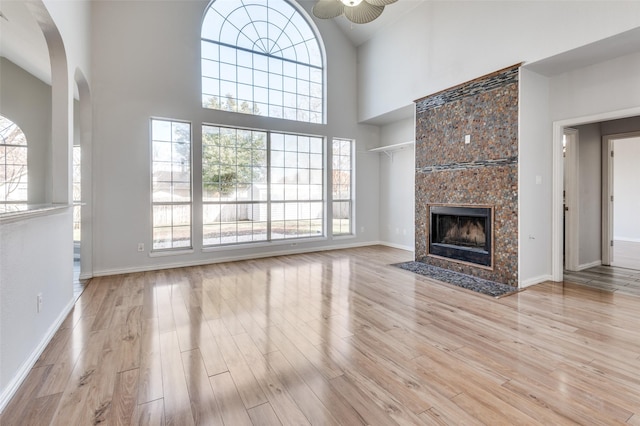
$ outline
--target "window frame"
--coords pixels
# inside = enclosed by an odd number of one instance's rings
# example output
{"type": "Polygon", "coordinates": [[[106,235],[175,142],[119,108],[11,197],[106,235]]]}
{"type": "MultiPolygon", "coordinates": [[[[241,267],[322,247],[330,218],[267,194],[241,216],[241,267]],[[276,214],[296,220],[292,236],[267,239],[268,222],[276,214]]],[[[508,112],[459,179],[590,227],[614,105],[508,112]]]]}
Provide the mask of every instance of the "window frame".
{"type": "MultiPolygon", "coordinates": [[[[171,118],[159,117],[150,117],[149,122],[150,174],[150,224],[151,222],[150,254],[158,255],[193,251],[194,243],[194,201],[193,168],[193,158],[194,154],[193,143],[193,123],[190,121],[171,118]],[[187,124],[189,127],[189,141],[188,139],[189,153],[188,157],[189,163],[189,201],[176,202],[172,201],[154,201],[154,163],[156,162],[154,158],[154,141],[161,141],[154,139],[153,128],[154,121],[169,122],[172,128],[174,123],[181,124],[187,124]],[[162,227],[155,225],[155,216],[154,211],[156,206],[184,206],[189,205],[189,241],[188,245],[180,246],[174,246],[175,239],[173,237],[173,217],[172,215],[171,225],[162,227]],[[156,247],[154,235],[156,228],[171,228],[171,247],[156,247]]],[[[172,171],[171,190],[173,192],[173,169],[172,171]]],[[[173,129],[170,143],[173,145],[173,129]]]]}
{"type": "Polygon", "coordinates": [[[336,238],[355,236],[355,156],[356,140],[348,138],[340,138],[332,137],[331,152],[331,210],[332,208],[331,233],[332,237],[336,238]],[[349,145],[349,196],[348,198],[334,198],[334,189],[336,184],[335,179],[335,173],[336,171],[334,167],[336,154],[335,149],[336,143],[347,142],[349,145]],[[334,226],[335,224],[334,210],[335,203],[348,203],[349,221],[349,229],[345,232],[335,232],[334,226]]]}
{"type": "MultiPolygon", "coordinates": [[[[265,200],[237,201],[233,202],[211,201],[205,201],[204,174],[205,167],[203,154],[201,159],[202,211],[202,221],[201,225],[202,247],[203,251],[208,251],[256,245],[261,246],[279,244],[294,244],[301,241],[326,240],[328,227],[327,220],[327,208],[328,204],[327,191],[327,158],[328,152],[326,140],[324,136],[302,133],[276,130],[254,129],[244,127],[207,123],[202,123],[202,135],[205,134],[204,127],[266,133],[266,144],[265,149],[266,157],[265,166],[267,173],[266,189],[267,193],[265,200]],[[284,199],[275,199],[273,192],[273,169],[276,168],[272,160],[273,149],[272,144],[272,138],[274,134],[282,135],[284,139],[287,136],[318,139],[321,153],[313,152],[313,154],[321,156],[321,170],[320,199],[284,199]],[[205,227],[212,224],[205,224],[205,206],[216,205],[227,205],[229,204],[242,205],[246,204],[253,205],[265,205],[267,214],[266,225],[266,237],[262,239],[247,241],[223,242],[212,244],[206,244],[205,227]],[[299,206],[306,203],[310,204],[315,203],[321,205],[322,215],[320,219],[315,219],[321,221],[321,231],[319,235],[300,235],[292,237],[273,238],[273,211],[274,205],[285,205],[294,203],[299,206]]],[[[202,140],[202,152],[204,152],[204,136],[202,140]]],[[[283,150],[274,150],[283,153],[292,151],[285,151],[283,146],[283,150]]],[[[308,170],[319,170],[309,166],[308,170]]],[[[308,154],[312,154],[310,148],[308,154]]],[[[295,151],[297,155],[301,151],[295,151]]],[[[295,219],[299,222],[302,219],[295,219]]]]}
{"type": "MultiPolygon", "coordinates": [[[[0,212],[10,211],[8,209],[9,205],[18,210],[25,209],[29,201],[29,165],[28,167],[29,147],[28,140],[26,135],[20,126],[13,120],[1,114],[0,117],[10,123],[6,128],[1,130],[5,130],[11,127],[15,127],[24,140],[24,144],[18,143],[6,143],[4,137],[0,138],[0,146],[5,152],[3,163],[0,163],[0,167],[4,169],[6,175],[8,166],[17,166],[24,167],[26,172],[19,175],[19,179],[16,183],[16,190],[22,191],[26,194],[26,198],[13,200],[6,197],[10,194],[2,194],[0,198],[0,212]],[[24,154],[25,160],[24,164],[19,164],[15,163],[8,164],[6,153],[8,149],[17,149],[24,150],[24,154]],[[23,182],[23,176],[26,176],[26,182],[23,182]],[[24,189],[18,188],[24,184],[24,189]]],[[[0,182],[1,187],[5,185],[9,182],[0,182]]]]}
{"type": "Polygon", "coordinates": [[[326,124],[326,55],[323,41],[313,21],[297,3],[287,0],[263,0],[248,4],[243,4],[230,11],[226,17],[215,8],[216,4],[215,0],[208,5],[203,15],[200,36],[200,52],[201,70],[200,75],[202,108],[227,111],[311,124],[326,124]],[[259,30],[261,25],[256,26],[257,18],[250,15],[251,8],[257,5],[266,8],[275,15],[281,15],[286,21],[285,26],[279,27],[276,19],[266,22],[281,31],[275,41],[259,30]],[[260,43],[254,42],[253,46],[263,44],[266,35],[267,44],[271,43],[280,50],[273,50],[264,44],[262,48],[248,48],[239,41],[251,41],[251,31],[245,33],[233,24],[231,15],[241,9],[245,10],[250,23],[255,24],[243,26],[253,29],[260,43]],[[237,30],[235,42],[230,43],[221,36],[223,28],[227,24],[237,30]],[[287,64],[294,67],[296,71],[294,78],[296,85],[295,93],[285,89],[291,77],[285,70],[287,64]],[[281,72],[272,71],[272,66],[268,64],[265,69],[256,64],[256,55],[263,58],[269,64],[273,61],[280,61],[281,72]],[[209,34],[208,19],[211,12],[211,21],[221,20],[219,34],[209,34]],[[231,49],[234,57],[234,63],[229,63],[221,55],[220,48],[231,49]],[[250,66],[246,66],[239,60],[238,51],[249,55],[250,66]],[[231,66],[235,75],[233,79],[224,78],[224,66],[231,66]],[[299,58],[297,48],[303,44],[306,48],[306,62],[299,58]],[[246,79],[238,77],[241,71],[248,71],[251,75],[251,82],[246,85],[246,79]],[[251,99],[239,96],[242,87],[251,89],[251,99]],[[233,93],[224,93],[223,87],[226,82],[233,86],[233,93]],[[301,66],[306,67],[309,77],[305,79],[299,75],[301,66]],[[206,56],[207,46],[214,46],[218,53],[206,56]],[[254,80],[263,73],[266,83],[260,85],[254,80]],[[295,99],[295,106],[288,106],[286,99],[292,95],[295,99]],[[294,43],[291,39],[290,34],[299,35],[302,42],[294,43]],[[287,39],[293,44],[280,46],[279,39],[287,39]],[[256,113],[256,107],[261,105],[265,110],[260,114],[256,113]],[[205,89],[208,83],[218,87],[211,90],[205,89]],[[245,111],[239,111],[240,103],[246,103],[245,111]],[[278,102],[272,101],[272,94],[280,97],[278,102]],[[227,99],[229,94],[234,96],[232,105],[227,99]],[[264,92],[266,100],[256,93],[264,92]],[[213,102],[217,103],[217,107],[207,106],[213,102]],[[287,19],[285,12],[291,12],[287,19]],[[286,7],[278,7],[278,2],[286,7]],[[216,67],[207,72],[212,65],[216,67]],[[280,113],[271,113],[277,109],[280,113]],[[283,54],[287,51],[293,54],[283,54]],[[303,90],[306,84],[308,90],[303,90]],[[311,58],[317,58],[317,62],[311,58]]]}

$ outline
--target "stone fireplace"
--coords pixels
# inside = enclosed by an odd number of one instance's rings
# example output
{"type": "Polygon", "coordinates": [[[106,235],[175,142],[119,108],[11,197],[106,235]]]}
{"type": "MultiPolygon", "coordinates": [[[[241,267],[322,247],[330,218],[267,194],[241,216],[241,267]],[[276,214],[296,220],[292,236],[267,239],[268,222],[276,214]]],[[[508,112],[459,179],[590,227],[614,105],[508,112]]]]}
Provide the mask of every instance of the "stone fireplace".
{"type": "Polygon", "coordinates": [[[519,64],[415,101],[416,103],[416,215],[416,242],[415,255],[416,261],[514,286],[518,285],[518,87],[519,64]]]}
{"type": "Polygon", "coordinates": [[[429,256],[444,258],[450,260],[477,265],[491,269],[493,265],[492,260],[492,207],[436,205],[429,205],[429,239],[428,252],[429,256]]]}

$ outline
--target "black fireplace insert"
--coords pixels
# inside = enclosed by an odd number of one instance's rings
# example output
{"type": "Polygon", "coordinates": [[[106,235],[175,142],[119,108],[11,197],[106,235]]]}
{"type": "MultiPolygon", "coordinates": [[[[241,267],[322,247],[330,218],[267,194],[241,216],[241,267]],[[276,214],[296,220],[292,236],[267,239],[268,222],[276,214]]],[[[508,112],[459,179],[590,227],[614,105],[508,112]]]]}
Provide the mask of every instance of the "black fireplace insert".
{"type": "Polygon", "coordinates": [[[492,209],[488,207],[446,206],[429,206],[429,254],[448,258],[454,260],[472,263],[487,267],[492,267],[492,209]]]}

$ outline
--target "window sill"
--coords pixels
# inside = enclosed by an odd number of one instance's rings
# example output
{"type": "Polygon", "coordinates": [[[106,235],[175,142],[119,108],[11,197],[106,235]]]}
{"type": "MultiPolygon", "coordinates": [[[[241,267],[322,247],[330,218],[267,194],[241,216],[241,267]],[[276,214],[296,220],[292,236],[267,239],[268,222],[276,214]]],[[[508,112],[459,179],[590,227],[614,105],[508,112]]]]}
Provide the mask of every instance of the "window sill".
{"type": "Polygon", "coordinates": [[[340,234],[339,235],[335,235],[331,238],[334,240],[338,240],[349,239],[357,238],[355,234],[340,234]]]}

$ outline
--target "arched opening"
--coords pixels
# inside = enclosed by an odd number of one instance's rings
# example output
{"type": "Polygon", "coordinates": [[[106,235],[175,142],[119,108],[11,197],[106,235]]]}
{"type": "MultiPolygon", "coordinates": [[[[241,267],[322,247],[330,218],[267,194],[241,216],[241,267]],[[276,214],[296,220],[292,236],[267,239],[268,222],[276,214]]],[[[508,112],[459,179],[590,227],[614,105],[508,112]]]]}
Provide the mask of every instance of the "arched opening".
{"type": "Polygon", "coordinates": [[[0,212],[16,211],[25,209],[28,201],[28,145],[26,136],[22,130],[18,125],[8,118],[0,115],[0,212]]]}

